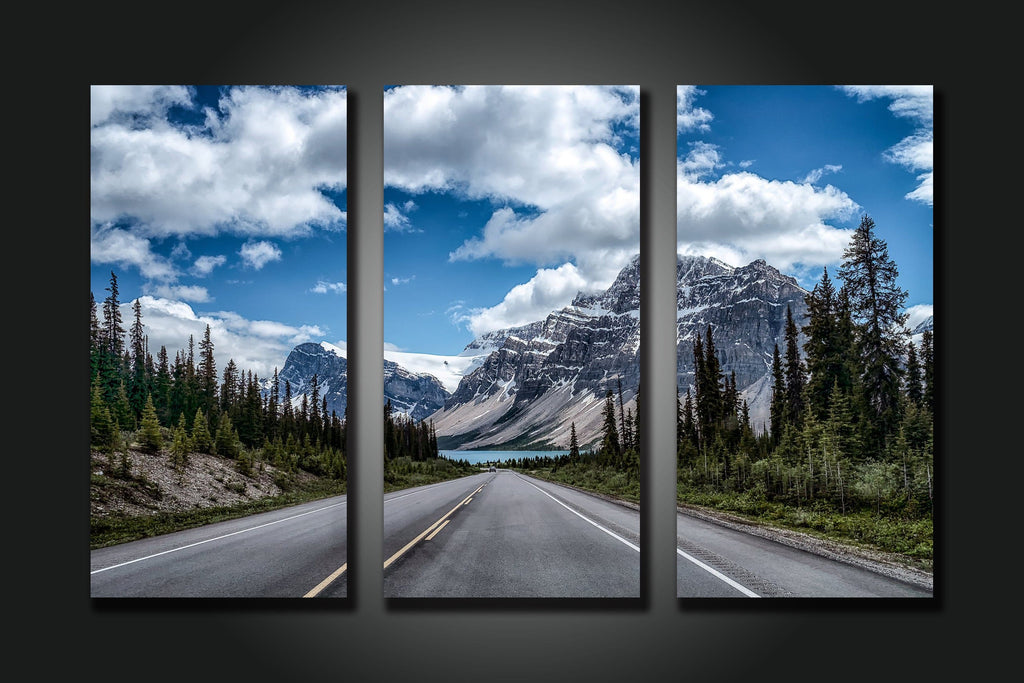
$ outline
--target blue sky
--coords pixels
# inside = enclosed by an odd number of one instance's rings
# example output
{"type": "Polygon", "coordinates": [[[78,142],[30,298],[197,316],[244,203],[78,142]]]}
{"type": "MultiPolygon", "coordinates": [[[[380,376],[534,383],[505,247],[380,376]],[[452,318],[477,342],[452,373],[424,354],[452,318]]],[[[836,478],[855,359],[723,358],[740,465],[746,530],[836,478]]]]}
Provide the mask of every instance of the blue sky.
{"type": "Polygon", "coordinates": [[[241,370],[268,379],[298,342],[327,341],[344,347],[346,338],[346,178],[347,115],[345,87],[92,86],[91,90],[90,177],[90,287],[101,313],[112,271],[116,274],[125,327],[133,321],[129,303],[141,296],[142,318],[153,357],[165,345],[171,361],[192,335],[198,344],[209,324],[219,375],[231,358],[241,370]]]}
{"type": "Polygon", "coordinates": [[[933,155],[933,94],[931,86],[697,86],[677,88],[677,251],[714,256],[733,266],[743,266],[760,257],[810,290],[820,280],[824,267],[838,287],[838,268],[851,234],[865,213],[875,221],[875,235],[887,243],[889,256],[899,268],[899,286],[909,293],[906,301],[911,327],[933,311],[933,214],[932,191],[933,155]]]}
{"type": "Polygon", "coordinates": [[[550,312],[569,304],[577,292],[604,289],[639,250],[639,91],[636,86],[409,86],[386,87],[384,95],[384,349],[454,356],[479,334],[543,319],[550,312]]]}

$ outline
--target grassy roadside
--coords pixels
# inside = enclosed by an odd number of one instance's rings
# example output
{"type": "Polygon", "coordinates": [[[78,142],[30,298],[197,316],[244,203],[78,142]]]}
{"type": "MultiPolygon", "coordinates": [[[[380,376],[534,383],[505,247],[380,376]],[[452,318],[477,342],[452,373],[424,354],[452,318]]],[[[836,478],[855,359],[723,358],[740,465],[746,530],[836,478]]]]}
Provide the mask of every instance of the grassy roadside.
{"type": "Polygon", "coordinates": [[[683,491],[680,487],[677,491],[677,503],[701,509],[727,513],[758,524],[803,533],[832,542],[863,549],[874,550],[899,556],[910,566],[931,572],[934,564],[933,523],[932,518],[908,519],[895,514],[878,514],[872,511],[860,510],[842,513],[815,504],[796,506],[761,500],[749,495],[733,493],[704,493],[683,491]]]}
{"type": "Polygon", "coordinates": [[[480,466],[442,458],[430,459],[422,461],[414,461],[408,457],[401,457],[386,461],[384,471],[384,493],[455,479],[480,472],[480,466]]]}

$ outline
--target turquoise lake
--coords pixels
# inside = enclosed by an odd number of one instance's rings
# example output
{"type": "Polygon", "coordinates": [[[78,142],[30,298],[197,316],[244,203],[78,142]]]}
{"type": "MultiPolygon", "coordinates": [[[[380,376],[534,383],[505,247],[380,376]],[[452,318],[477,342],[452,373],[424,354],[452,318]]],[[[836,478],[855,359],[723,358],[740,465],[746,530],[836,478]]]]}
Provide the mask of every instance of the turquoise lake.
{"type": "Polygon", "coordinates": [[[472,464],[491,462],[499,463],[509,459],[514,459],[549,456],[556,456],[567,454],[569,450],[541,451],[481,451],[439,450],[441,456],[451,460],[464,460],[472,464]]]}

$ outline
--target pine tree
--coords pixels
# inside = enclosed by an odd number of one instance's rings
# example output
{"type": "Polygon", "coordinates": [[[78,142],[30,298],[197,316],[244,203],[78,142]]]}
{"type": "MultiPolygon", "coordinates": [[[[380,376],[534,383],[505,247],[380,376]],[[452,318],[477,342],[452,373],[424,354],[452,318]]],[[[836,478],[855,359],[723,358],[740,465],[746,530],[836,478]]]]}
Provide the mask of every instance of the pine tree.
{"type": "Polygon", "coordinates": [[[200,405],[210,412],[217,406],[217,377],[214,353],[214,346],[211,336],[211,327],[206,324],[203,338],[199,345],[199,362],[197,370],[197,383],[200,405]]]}
{"type": "Polygon", "coordinates": [[[161,345],[157,358],[157,365],[154,373],[152,395],[158,416],[162,423],[170,423],[170,408],[172,380],[166,347],[161,345]]]}
{"type": "Polygon", "coordinates": [[[572,422],[570,428],[570,434],[569,451],[570,461],[574,463],[579,461],[580,455],[577,434],[575,426],[575,422],[572,422]]]}
{"type": "Polygon", "coordinates": [[[141,305],[140,299],[136,298],[132,304],[132,308],[134,316],[132,325],[129,331],[130,373],[128,388],[129,403],[136,418],[141,415],[147,395],[151,393],[146,372],[145,358],[146,354],[144,329],[142,324],[141,305]]]}
{"type": "Polygon", "coordinates": [[[619,409],[620,425],[621,445],[622,451],[627,451],[631,449],[631,439],[629,431],[630,422],[626,420],[626,415],[623,406],[622,385],[621,378],[617,378],[617,388],[619,409]]]}
{"type": "Polygon", "coordinates": [[[714,434],[718,433],[722,425],[724,415],[722,389],[723,376],[714,341],[712,327],[708,324],[704,343],[705,349],[705,360],[703,366],[703,381],[698,383],[696,402],[702,441],[706,446],[714,434]]]}
{"type": "Polygon", "coordinates": [[[934,414],[934,361],[933,332],[930,330],[925,330],[922,335],[922,354],[921,359],[924,384],[922,398],[923,403],[932,414],[934,414]]]}
{"type": "Polygon", "coordinates": [[[184,413],[181,413],[177,424],[173,432],[171,449],[171,462],[174,469],[181,472],[187,467],[189,459],[189,454],[192,449],[192,444],[186,429],[186,422],[184,413]]]}
{"type": "Polygon", "coordinates": [[[916,406],[920,406],[923,399],[923,389],[921,375],[921,369],[917,355],[916,346],[912,339],[907,344],[907,356],[905,382],[906,388],[906,394],[909,401],[916,406]]]}
{"type": "Polygon", "coordinates": [[[215,450],[217,455],[228,458],[236,458],[239,453],[239,446],[238,439],[230,418],[228,414],[225,413],[221,415],[215,438],[215,450]]]}
{"type": "Polygon", "coordinates": [[[898,270],[895,263],[889,259],[886,243],[872,234],[876,223],[865,214],[844,254],[839,274],[848,289],[854,319],[857,324],[857,356],[863,401],[872,418],[872,440],[881,453],[885,438],[894,432],[899,423],[900,392],[903,372],[901,361],[909,331],[904,327],[908,316],[902,309],[908,293],[897,285],[898,270]]]}
{"type": "Polygon", "coordinates": [[[621,452],[615,413],[614,392],[609,388],[606,393],[602,448],[602,455],[606,464],[610,464],[616,461],[621,452]]]}
{"type": "Polygon", "coordinates": [[[639,458],[641,451],[641,435],[640,428],[641,400],[640,387],[638,386],[635,399],[636,411],[634,415],[634,421],[632,431],[632,439],[633,449],[639,458]]]}
{"type": "Polygon", "coordinates": [[[157,415],[151,396],[147,395],[145,405],[142,414],[140,429],[139,441],[140,449],[148,453],[156,453],[160,451],[163,446],[163,440],[157,415]]]}
{"type": "Polygon", "coordinates": [[[783,427],[787,420],[787,393],[785,380],[778,343],[774,346],[772,368],[773,386],[770,407],[770,432],[772,444],[778,446],[782,435],[783,427]]]}
{"type": "Polygon", "coordinates": [[[817,419],[823,419],[828,411],[828,402],[833,385],[842,374],[845,356],[840,345],[837,294],[825,267],[821,280],[805,298],[808,323],[801,329],[806,339],[803,348],[808,376],[807,387],[807,398],[817,419]]]}
{"type": "Polygon", "coordinates": [[[94,294],[90,290],[90,352],[89,356],[90,362],[90,386],[99,377],[101,369],[101,360],[103,353],[103,349],[101,345],[101,332],[97,312],[97,308],[94,294]]]}
{"type": "Polygon", "coordinates": [[[210,433],[207,417],[203,413],[201,408],[197,408],[192,422],[191,433],[192,448],[197,452],[211,455],[214,451],[213,439],[210,433]]]}
{"type": "Polygon", "coordinates": [[[787,417],[796,429],[801,429],[804,413],[804,395],[805,379],[804,366],[800,354],[800,348],[797,328],[793,316],[791,307],[787,306],[787,318],[785,328],[786,354],[786,362],[785,366],[787,417]]]}
{"type": "Polygon", "coordinates": [[[110,411],[103,399],[103,392],[98,377],[93,379],[90,404],[90,445],[97,449],[107,450],[111,448],[114,440],[114,423],[111,417],[110,411]]]}
{"type": "Polygon", "coordinates": [[[103,309],[104,322],[103,327],[103,347],[110,358],[118,359],[122,356],[125,330],[122,325],[122,317],[119,306],[119,292],[116,274],[111,270],[109,285],[105,290],[110,293],[104,302],[103,309]]]}
{"type": "MultiPolygon", "coordinates": [[[[313,438],[319,438],[322,427],[321,421],[321,417],[319,413],[320,407],[319,402],[320,400],[318,374],[314,373],[311,379],[310,385],[309,414],[309,428],[313,438]]],[[[304,412],[306,407],[304,403],[304,412]]]]}

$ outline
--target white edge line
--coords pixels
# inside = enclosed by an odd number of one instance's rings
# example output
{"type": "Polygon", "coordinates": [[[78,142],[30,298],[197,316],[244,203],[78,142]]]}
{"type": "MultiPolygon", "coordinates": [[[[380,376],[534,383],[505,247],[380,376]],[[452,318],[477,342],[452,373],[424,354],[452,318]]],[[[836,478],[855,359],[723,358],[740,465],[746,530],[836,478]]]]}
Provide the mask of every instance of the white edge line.
{"type": "Polygon", "coordinates": [[[311,514],[324,511],[340,505],[347,505],[347,500],[344,502],[337,503],[318,509],[309,511],[256,526],[243,529],[227,534],[179,547],[173,548],[157,553],[91,571],[90,575],[125,566],[134,563],[157,557],[166,554],[186,549],[239,534],[244,533],[311,514]]]}
{"type": "Polygon", "coordinates": [[[727,576],[700,561],[678,548],[677,549],[677,554],[686,559],[723,581],[742,593],[749,597],[762,597],[738,583],[727,576]]]}
{"type": "Polygon", "coordinates": [[[636,545],[618,535],[594,521],[586,517],[563,503],[550,494],[526,479],[522,479],[527,483],[560,505],[587,522],[640,553],[640,548],[636,545]]]}

